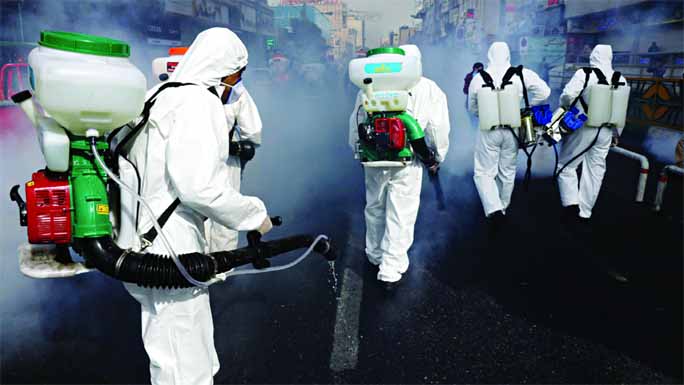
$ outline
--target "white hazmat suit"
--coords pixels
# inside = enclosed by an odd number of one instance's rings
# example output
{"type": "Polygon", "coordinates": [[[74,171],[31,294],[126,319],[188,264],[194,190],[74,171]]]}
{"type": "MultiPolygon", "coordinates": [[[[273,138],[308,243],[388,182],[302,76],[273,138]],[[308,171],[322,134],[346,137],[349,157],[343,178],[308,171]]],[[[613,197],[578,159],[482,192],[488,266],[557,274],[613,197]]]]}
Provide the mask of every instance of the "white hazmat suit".
{"type": "MultiPolygon", "coordinates": [[[[256,146],[261,145],[262,122],[256,104],[241,80],[231,90],[224,108],[227,121],[228,135],[233,131],[232,141],[250,141],[256,146]]],[[[209,219],[205,224],[208,252],[236,249],[238,244],[238,232],[230,229],[213,220],[209,219]]],[[[231,187],[240,192],[242,170],[239,156],[231,155],[227,162],[230,174],[231,187]]]]}
{"type": "MultiPolygon", "coordinates": [[[[381,168],[365,168],[366,204],[365,212],[366,228],[366,254],[372,264],[379,266],[378,279],[387,282],[398,282],[409,267],[408,250],[413,242],[415,224],[420,203],[420,194],[422,182],[423,168],[419,160],[415,159],[411,164],[400,168],[385,167],[381,168]]],[[[423,77],[410,91],[410,98],[407,112],[414,117],[425,131],[427,144],[435,153],[437,161],[441,163],[446,156],[449,146],[449,136],[450,126],[446,96],[432,80],[423,77]]],[[[357,121],[357,112],[361,102],[361,93],[359,93],[349,123],[349,143],[354,151],[358,140],[357,121]]],[[[401,47],[408,56],[422,57],[417,46],[410,45],[401,47]]]]}
{"type": "MultiPolygon", "coordinates": [[[[513,134],[509,129],[498,128],[493,130],[485,131],[480,130],[474,152],[474,181],[484,208],[485,215],[489,216],[498,211],[504,212],[509,205],[514,187],[519,146],[513,134]]],[[[488,65],[485,71],[490,74],[496,87],[500,87],[505,74],[511,66],[509,46],[503,42],[494,42],[488,50],[488,65]]],[[[551,91],[547,84],[534,72],[523,68],[523,75],[531,106],[540,104],[548,98],[551,91]]],[[[469,90],[468,108],[471,113],[478,115],[477,93],[485,83],[481,75],[477,74],[470,83],[469,90]]],[[[511,80],[513,84],[518,90],[521,98],[523,94],[523,88],[519,76],[514,76],[511,80]]]]}
{"type": "MultiPolygon", "coordinates": [[[[225,28],[212,28],[199,34],[169,81],[196,84],[165,90],[159,95],[150,115],[149,122],[136,139],[129,152],[129,158],[139,171],[142,182],[141,193],[158,216],[178,197],[181,202],[164,226],[163,231],[176,253],[205,252],[204,222],[207,217],[234,230],[246,231],[258,229],[267,217],[265,206],[258,198],[244,196],[231,187],[231,171],[226,165],[229,155],[228,131],[224,109],[220,99],[207,90],[211,87],[218,87],[222,78],[245,66],[247,60],[245,47],[235,33],[225,28]]],[[[201,288],[167,290],[143,288],[126,283],[127,290],[141,303],[143,343],[149,357],[152,384],[213,384],[213,375],[219,370],[219,363],[213,340],[213,325],[208,290],[201,288]]],[[[142,209],[136,234],[142,235],[152,227],[152,218],[142,209]]],[[[118,238],[119,246],[140,249],[138,237],[118,238]]],[[[168,254],[158,236],[155,242],[145,251],[158,254],[168,254]]],[[[129,197],[122,196],[122,215],[135,213],[129,197]]],[[[130,229],[119,234],[131,234],[130,229]]],[[[136,223],[129,218],[127,223],[136,223]]]]}
{"type": "MultiPolygon", "coordinates": [[[[562,140],[559,158],[559,169],[564,168],[558,177],[561,202],[564,207],[578,205],[580,210],[579,216],[583,218],[590,218],[601,187],[606,168],[606,160],[614,134],[611,128],[603,128],[600,133],[598,127],[590,127],[586,125],[562,140]],[[567,163],[590,146],[599,133],[598,139],[591,149],[570,164],[567,163]],[[578,184],[577,166],[582,163],[582,177],[578,184]]],[[[613,76],[612,59],[612,49],[610,45],[597,45],[593,50],[590,56],[590,67],[599,68],[609,82],[613,76]]],[[[582,91],[586,76],[580,68],[565,87],[560,97],[560,105],[568,107],[582,91]]],[[[598,77],[592,71],[587,86],[598,84],[598,77]]],[[[584,112],[580,102],[575,106],[582,112],[584,112]]],[[[616,127],[618,135],[624,127],[616,127]]],[[[585,90],[584,96],[586,101],[588,92],[585,90]]],[[[620,82],[627,82],[622,76],[620,82]]]]}

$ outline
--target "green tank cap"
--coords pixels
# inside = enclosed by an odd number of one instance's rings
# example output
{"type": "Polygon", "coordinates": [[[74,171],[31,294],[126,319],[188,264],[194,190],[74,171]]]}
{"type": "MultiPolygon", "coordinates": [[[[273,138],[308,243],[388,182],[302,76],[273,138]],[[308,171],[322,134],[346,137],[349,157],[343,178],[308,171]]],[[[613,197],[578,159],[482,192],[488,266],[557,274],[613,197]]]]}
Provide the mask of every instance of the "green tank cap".
{"type": "Polygon", "coordinates": [[[405,51],[403,49],[395,47],[380,47],[382,48],[377,48],[369,50],[366,56],[368,57],[379,54],[398,54],[403,56],[405,55],[405,51]]]}
{"type": "Polygon", "coordinates": [[[41,37],[38,44],[45,47],[66,51],[103,56],[116,57],[130,57],[130,46],[125,42],[118,40],[97,36],[85,34],[59,31],[41,31],[41,37]]]}

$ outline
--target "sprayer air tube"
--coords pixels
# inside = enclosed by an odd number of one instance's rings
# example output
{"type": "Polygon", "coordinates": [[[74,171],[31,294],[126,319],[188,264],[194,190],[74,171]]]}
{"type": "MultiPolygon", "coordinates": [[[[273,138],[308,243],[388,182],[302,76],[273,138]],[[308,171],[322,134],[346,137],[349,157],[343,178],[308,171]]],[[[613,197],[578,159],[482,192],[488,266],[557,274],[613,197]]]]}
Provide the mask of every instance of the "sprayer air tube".
{"type": "MultiPolygon", "coordinates": [[[[146,287],[167,289],[192,287],[193,285],[182,275],[172,259],[166,256],[148,253],[141,253],[122,249],[108,236],[98,238],[79,238],[74,241],[74,247],[86,260],[86,264],[90,267],[94,267],[115,279],[146,287]]],[[[218,274],[226,272],[236,267],[246,265],[254,262],[256,258],[269,258],[282,253],[306,247],[312,244],[314,237],[307,235],[299,235],[267,242],[262,242],[256,247],[247,247],[230,251],[222,251],[209,254],[191,253],[178,255],[179,260],[194,279],[202,281],[208,281],[218,274]]],[[[329,241],[316,243],[314,250],[331,258],[329,241]]]]}
{"type": "Polygon", "coordinates": [[[431,163],[435,161],[435,157],[433,152],[429,149],[425,141],[425,138],[421,138],[414,140],[410,141],[413,150],[424,163],[431,163]]]}

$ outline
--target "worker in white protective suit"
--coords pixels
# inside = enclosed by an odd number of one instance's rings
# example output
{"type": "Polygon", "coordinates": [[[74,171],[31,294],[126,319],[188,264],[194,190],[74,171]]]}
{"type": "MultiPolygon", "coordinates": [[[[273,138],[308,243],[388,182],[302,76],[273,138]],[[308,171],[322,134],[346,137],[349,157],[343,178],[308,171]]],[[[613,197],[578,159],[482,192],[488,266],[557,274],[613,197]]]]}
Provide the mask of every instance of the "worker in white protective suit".
{"type": "MultiPolygon", "coordinates": [[[[228,132],[231,142],[231,149],[238,149],[232,152],[227,162],[230,174],[231,187],[237,191],[240,191],[242,172],[244,165],[248,160],[240,153],[246,153],[245,146],[250,146],[256,150],[261,144],[262,121],[257,107],[253,99],[245,87],[241,79],[244,68],[237,73],[239,79],[234,87],[227,88],[222,96],[227,123],[228,132]]],[[[209,219],[205,223],[208,252],[236,249],[238,244],[238,232],[230,229],[213,220],[209,219]]]]}
{"type": "MultiPolygon", "coordinates": [[[[592,214],[592,210],[599,194],[606,168],[606,158],[612,143],[617,145],[617,139],[624,127],[606,128],[590,127],[585,125],[574,133],[564,138],[561,143],[558,168],[560,172],[558,179],[561,201],[564,211],[564,219],[573,223],[586,223],[592,214]],[[582,177],[578,184],[577,166],[582,163],[582,177]],[[569,164],[571,160],[591,146],[590,149],[569,164]],[[595,145],[591,145],[596,138],[595,145]]],[[[608,80],[612,78],[614,71],[612,67],[612,49],[610,45],[597,45],[590,54],[590,66],[599,69],[608,80]]],[[[580,68],[565,87],[560,97],[560,105],[568,107],[582,91],[586,76],[580,68]]],[[[598,77],[592,72],[586,87],[598,83],[598,77]]],[[[577,103],[576,107],[584,114],[581,103],[577,103]]],[[[622,76],[620,82],[627,82],[622,76]]]]}
{"type": "MultiPolygon", "coordinates": [[[[509,129],[501,127],[493,130],[484,131],[480,130],[475,147],[474,156],[474,181],[477,189],[486,215],[489,220],[491,230],[496,231],[503,223],[505,219],[505,213],[510,203],[515,181],[519,145],[514,135],[509,129]]],[[[488,53],[488,65],[485,71],[492,77],[494,85],[499,88],[505,74],[510,67],[510,53],[508,45],[503,42],[494,42],[490,47],[488,53]]],[[[530,105],[539,105],[548,98],[551,91],[547,84],[535,72],[523,68],[523,75],[528,94],[530,105]]],[[[471,82],[469,89],[468,110],[478,117],[478,103],[477,92],[482,89],[485,83],[481,74],[477,74],[471,82]]],[[[518,76],[514,76],[511,80],[522,98],[523,92],[522,82],[518,76]]]]}
{"type": "MultiPolygon", "coordinates": [[[[417,158],[408,165],[400,168],[386,167],[365,167],[366,205],[365,211],[366,229],[366,255],[371,264],[379,266],[377,277],[390,291],[398,283],[409,266],[408,250],[412,245],[414,237],[414,227],[419,209],[423,170],[423,166],[417,158]]],[[[431,167],[431,172],[437,172],[440,163],[444,161],[449,147],[449,138],[450,124],[446,96],[433,80],[423,77],[410,91],[410,98],[407,112],[416,119],[425,132],[427,144],[435,153],[436,164],[431,167]]],[[[358,137],[356,122],[357,112],[361,103],[361,92],[359,92],[349,123],[349,145],[355,150],[358,137]]],[[[420,50],[414,45],[400,46],[406,55],[421,58],[420,50]]]]}
{"type": "MultiPolygon", "coordinates": [[[[150,114],[149,121],[131,145],[129,159],[139,172],[141,180],[141,193],[155,213],[161,214],[178,198],[180,202],[163,227],[163,231],[177,254],[205,252],[204,220],[208,218],[229,228],[242,231],[258,230],[263,234],[270,230],[271,224],[264,203],[257,198],[244,196],[232,188],[231,171],[227,165],[229,154],[229,139],[225,112],[220,96],[229,84],[229,77],[247,65],[247,50],[236,34],[225,28],[212,28],[199,34],[171,77],[170,82],[193,83],[185,86],[165,89],[158,96],[150,114]]],[[[143,342],[150,360],[151,384],[212,384],[214,375],[219,369],[219,363],[213,340],[213,324],[208,289],[199,287],[173,290],[144,288],[126,283],[127,290],[141,303],[143,342]]],[[[141,210],[136,232],[138,236],[149,230],[154,219],[141,210]]],[[[155,254],[168,254],[159,237],[144,251],[155,254]]],[[[123,247],[140,248],[139,238],[120,239],[116,242],[123,247]]],[[[122,214],[136,211],[122,208],[122,214]]]]}

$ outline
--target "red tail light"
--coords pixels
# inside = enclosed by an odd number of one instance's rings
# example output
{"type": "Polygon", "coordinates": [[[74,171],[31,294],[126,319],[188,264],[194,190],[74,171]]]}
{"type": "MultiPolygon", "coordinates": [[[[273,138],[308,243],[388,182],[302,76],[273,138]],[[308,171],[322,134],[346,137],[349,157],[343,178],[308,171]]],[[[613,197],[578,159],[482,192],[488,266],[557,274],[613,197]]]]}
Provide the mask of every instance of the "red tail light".
{"type": "Polygon", "coordinates": [[[26,183],[26,189],[28,237],[30,243],[35,244],[53,243],[58,244],[68,244],[71,240],[71,221],[69,181],[65,178],[52,178],[47,176],[44,171],[38,171],[32,175],[32,180],[26,183]]]}

